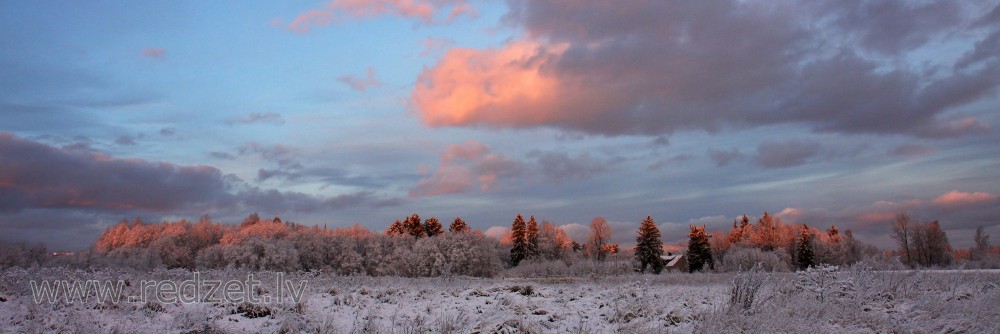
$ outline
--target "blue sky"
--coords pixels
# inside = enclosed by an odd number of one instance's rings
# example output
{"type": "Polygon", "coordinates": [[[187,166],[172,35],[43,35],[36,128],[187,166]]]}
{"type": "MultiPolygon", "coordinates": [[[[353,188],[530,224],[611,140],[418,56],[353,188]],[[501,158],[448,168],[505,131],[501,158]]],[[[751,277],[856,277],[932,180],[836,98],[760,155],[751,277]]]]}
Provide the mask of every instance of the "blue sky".
{"type": "Polygon", "coordinates": [[[967,246],[976,225],[998,234],[1000,154],[996,124],[1000,124],[1000,5],[974,1],[663,2],[453,1],[342,0],[231,4],[213,2],[69,3],[43,1],[8,3],[0,18],[0,199],[0,233],[8,239],[42,242],[54,248],[86,248],[104,228],[124,218],[195,219],[203,213],[233,224],[252,211],[311,225],[346,226],[356,222],[378,231],[411,212],[449,220],[459,215],[477,229],[507,226],[518,212],[559,224],[580,239],[593,216],[607,216],[619,241],[629,243],[641,219],[650,214],[662,225],[665,242],[683,241],[688,224],[707,224],[710,230],[725,230],[736,216],[775,212],[786,222],[851,229],[864,240],[888,249],[887,216],[904,211],[921,220],[941,220],[955,246],[967,246]]]}

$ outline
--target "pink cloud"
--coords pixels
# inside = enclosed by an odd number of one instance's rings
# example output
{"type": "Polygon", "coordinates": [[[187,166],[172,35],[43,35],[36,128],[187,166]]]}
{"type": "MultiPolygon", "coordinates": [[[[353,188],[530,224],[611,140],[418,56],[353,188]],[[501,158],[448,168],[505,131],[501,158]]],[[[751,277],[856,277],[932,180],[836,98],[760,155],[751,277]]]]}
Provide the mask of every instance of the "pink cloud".
{"type": "Polygon", "coordinates": [[[511,177],[519,174],[524,167],[521,163],[507,159],[504,155],[493,153],[490,148],[478,142],[470,141],[465,143],[450,146],[441,154],[439,167],[429,176],[419,181],[416,187],[410,191],[409,197],[434,196],[461,193],[474,189],[478,185],[481,191],[489,191],[497,187],[500,179],[506,177],[511,177]]]}
{"type": "Polygon", "coordinates": [[[146,57],[153,58],[164,58],[166,55],[166,49],[162,48],[145,48],[141,50],[141,55],[146,57]]]}
{"type": "Polygon", "coordinates": [[[987,33],[964,43],[981,45],[977,66],[957,71],[952,63],[928,64],[943,69],[934,76],[923,75],[932,67],[910,66],[867,54],[903,55],[924,48],[932,35],[956,43],[964,15],[954,3],[938,2],[932,5],[896,6],[874,16],[846,14],[865,12],[865,2],[710,2],[630,1],[508,1],[511,9],[503,21],[526,31],[523,37],[496,48],[479,49],[455,48],[445,54],[437,64],[424,70],[412,92],[413,110],[430,126],[513,128],[549,127],[603,135],[668,135],[678,131],[704,130],[712,133],[726,128],[798,123],[818,132],[897,134],[934,138],[963,136],[991,131],[988,125],[974,119],[948,115],[959,107],[988,99],[1000,84],[995,78],[1000,66],[984,39],[987,33]],[[827,49],[821,45],[840,45],[844,48],[827,49]]]}
{"type": "Polygon", "coordinates": [[[300,14],[291,21],[287,28],[297,33],[305,33],[315,27],[333,24],[344,18],[356,18],[356,19],[387,15],[419,19],[427,24],[432,23],[438,11],[450,8],[448,20],[452,21],[455,17],[464,15],[475,16],[475,11],[462,0],[439,1],[419,0],[335,0],[326,4],[323,8],[310,10],[300,14]]]}
{"type": "Polygon", "coordinates": [[[947,208],[962,208],[997,201],[998,196],[987,192],[978,192],[970,193],[955,191],[951,191],[935,198],[932,202],[938,205],[947,208]]]}
{"type": "Polygon", "coordinates": [[[451,49],[435,67],[427,69],[420,75],[412,96],[417,112],[424,123],[433,126],[487,125],[494,127],[516,127],[558,123],[568,119],[586,119],[608,106],[599,90],[590,85],[568,82],[546,71],[543,65],[549,59],[565,52],[565,45],[546,46],[533,41],[517,41],[496,49],[478,50],[462,48],[451,49]]]}

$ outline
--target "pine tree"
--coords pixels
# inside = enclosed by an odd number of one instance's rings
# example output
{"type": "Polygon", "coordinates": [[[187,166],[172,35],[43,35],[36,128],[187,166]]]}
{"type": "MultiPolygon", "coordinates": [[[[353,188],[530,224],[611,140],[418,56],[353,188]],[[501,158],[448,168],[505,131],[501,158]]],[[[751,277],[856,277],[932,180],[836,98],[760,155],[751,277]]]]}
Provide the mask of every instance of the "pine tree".
{"type": "Polygon", "coordinates": [[[705,232],[705,226],[698,227],[690,224],[689,240],[687,254],[687,261],[689,268],[689,272],[702,271],[706,263],[710,269],[714,269],[714,261],[712,257],[709,239],[711,236],[705,232]]]}
{"type": "Polygon", "coordinates": [[[402,235],[406,233],[405,227],[401,221],[397,219],[390,226],[385,232],[385,235],[395,236],[400,235],[402,235]]]}
{"type": "Polygon", "coordinates": [[[511,233],[513,246],[511,250],[511,262],[515,267],[523,260],[527,258],[528,254],[527,237],[526,224],[522,216],[518,214],[512,224],[511,233]]]}
{"type": "Polygon", "coordinates": [[[539,233],[539,229],[538,224],[533,214],[529,219],[527,226],[526,238],[527,242],[527,247],[528,251],[527,254],[529,258],[537,258],[539,254],[538,237],[539,233]]]}
{"type": "Polygon", "coordinates": [[[453,233],[465,233],[470,231],[470,229],[467,225],[461,218],[457,217],[456,217],[454,221],[450,224],[449,231],[453,233]]]}
{"type": "Polygon", "coordinates": [[[418,238],[426,236],[426,232],[421,223],[419,215],[415,214],[405,219],[404,226],[408,234],[414,237],[414,238],[418,238]]]}
{"type": "Polygon", "coordinates": [[[805,270],[816,265],[815,260],[815,255],[813,242],[814,236],[807,225],[803,224],[800,233],[800,235],[797,241],[796,250],[796,261],[800,270],[805,270]]]}
{"type": "Polygon", "coordinates": [[[571,242],[571,246],[573,253],[578,252],[583,250],[583,246],[575,240],[571,242]]]}
{"type": "Polygon", "coordinates": [[[425,221],[424,226],[425,231],[427,236],[431,237],[442,234],[444,233],[443,226],[436,217],[431,217],[425,221]]]}
{"type": "Polygon", "coordinates": [[[635,258],[640,263],[640,272],[645,272],[648,266],[655,273],[659,274],[663,267],[663,262],[661,258],[663,252],[660,232],[655,222],[651,216],[648,216],[641,224],[638,231],[638,235],[636,239],[637,243],[635,250],[635,258]]]}

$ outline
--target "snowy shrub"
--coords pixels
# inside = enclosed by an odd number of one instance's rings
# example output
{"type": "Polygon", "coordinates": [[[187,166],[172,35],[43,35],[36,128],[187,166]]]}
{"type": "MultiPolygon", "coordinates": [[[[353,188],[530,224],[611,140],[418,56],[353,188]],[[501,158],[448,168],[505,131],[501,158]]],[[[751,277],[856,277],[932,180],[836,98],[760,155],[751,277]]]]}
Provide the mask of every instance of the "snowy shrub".
{"type": "Polygon", "coordinates": [[[790,256],[784,251],[764,251],[758,248],[752,247],[735,247],[728,250],[723,258],[721,267],[723,271],[728,271],[735,272],[748,270],[759,264],[761,268],[766,271],[788,271],[791,260],[790,256]]]}
{"type": "Polygon", "coordinates": [[[730,307],[738,308],[747,311],[751,310],[762,286],[768,279],[770,275],[764,271],[760,264],[753,266],[750,270],[737,274],[732,281],[730,289],[730,307]]]}

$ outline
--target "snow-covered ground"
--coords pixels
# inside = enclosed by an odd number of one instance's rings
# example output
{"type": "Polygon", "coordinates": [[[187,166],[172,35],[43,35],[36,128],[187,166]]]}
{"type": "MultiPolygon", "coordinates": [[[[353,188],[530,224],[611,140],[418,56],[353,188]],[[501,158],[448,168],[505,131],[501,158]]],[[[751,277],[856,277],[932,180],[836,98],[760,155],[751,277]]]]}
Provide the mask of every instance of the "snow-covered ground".
{"type": "MultiPolygon", "coordinates": [[[[694,274],[674,273],[596,277],[523,278],[454,278],[344,277],[313,273],[287,274],[289,282],[307,281],[302,301],[258,304],[223,302],[175,303],[102,303],[96,300],[35,304],[29,284],[31,280],[123,280],[129,283],[125,293],[135,293],[141,280],[171,280],[177,282],[191,278],[192,273],[184,270],[157,271],[149,273],[110,270],[78,271],[47,268],[23,270],[14,268],[0,271],[0,331],[9,332],[170,333],[553,333],[822,332],[972,332],[1000,332],[1000,272],[884,272],[869,270],[819,270],[806,273],[694,274]],[[734,280],[743,294],[733,303],[734,280]],[[755,281],[761,288],[743,302],[755,281]]],[[[277,297],[273,282],[277,273],[253,273],[263,283],[254,296],[277,297]]],[[[247,273],[236,271],[201,271],[202,279],[244,279],[247,273]]]]}

